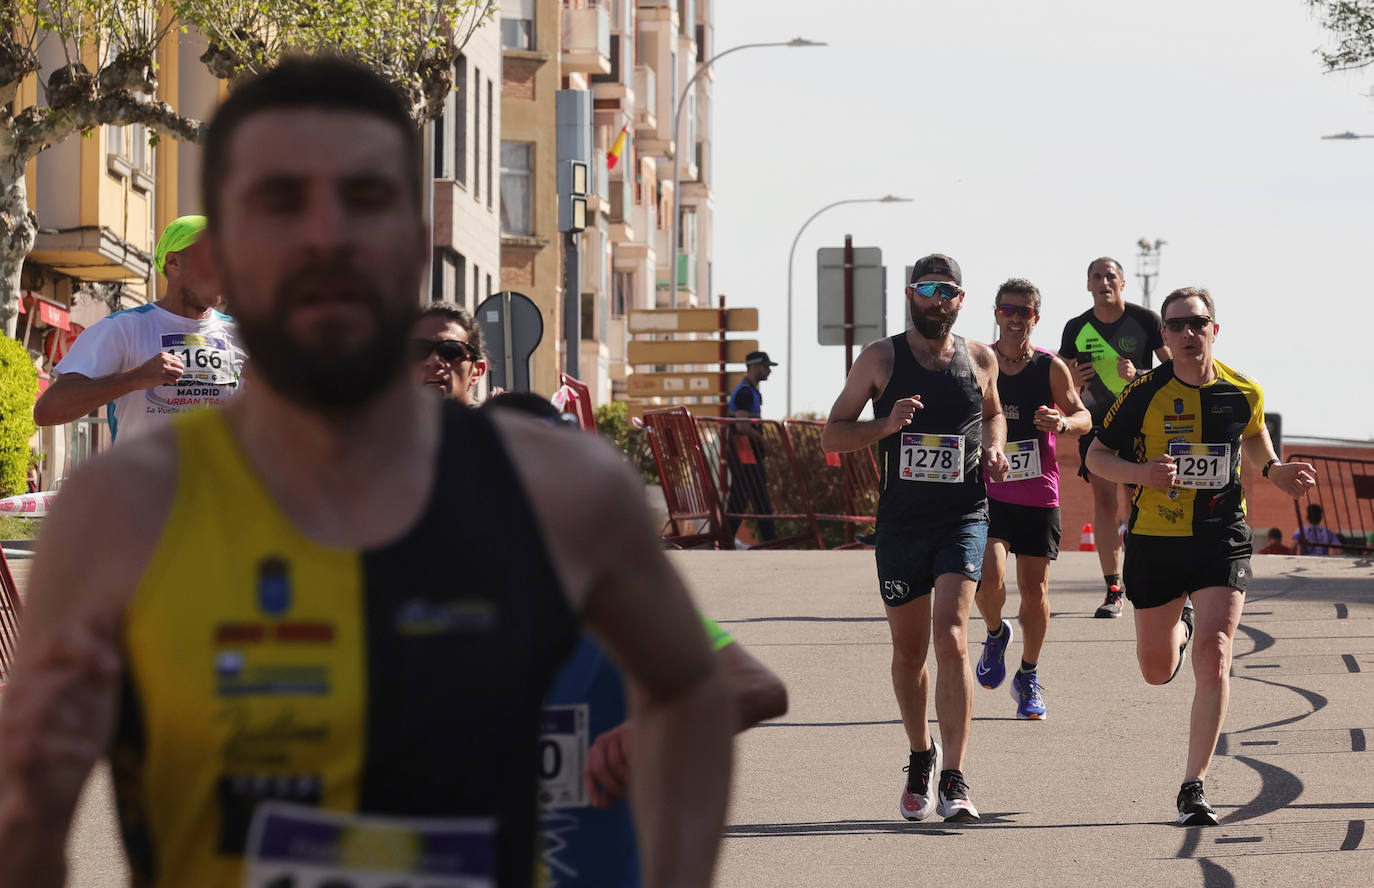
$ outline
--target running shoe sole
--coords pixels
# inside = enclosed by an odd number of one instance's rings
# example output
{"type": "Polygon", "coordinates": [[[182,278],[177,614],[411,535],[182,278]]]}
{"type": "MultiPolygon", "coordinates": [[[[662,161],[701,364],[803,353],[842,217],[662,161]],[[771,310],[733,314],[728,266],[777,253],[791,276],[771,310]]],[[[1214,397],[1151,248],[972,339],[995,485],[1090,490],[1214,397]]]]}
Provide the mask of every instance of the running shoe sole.
{"type": "Polygon", "coordinates": [[[1218,824],[1218,818],[1215,812],[1209,813],[1205,811],[1192,811],[1190,812],[1180,812],[1176,821],[1177,825],[1188,826],[1214,826],[1218,824]]]}
{"type": "Polygon", "coordinates": [[[974,823],[980,821],[980,815],[970,800],[960,800],[948,801],[941,797],[937,809],[939,814],[944,818],[945,822],[962,823],[974,823]]]}

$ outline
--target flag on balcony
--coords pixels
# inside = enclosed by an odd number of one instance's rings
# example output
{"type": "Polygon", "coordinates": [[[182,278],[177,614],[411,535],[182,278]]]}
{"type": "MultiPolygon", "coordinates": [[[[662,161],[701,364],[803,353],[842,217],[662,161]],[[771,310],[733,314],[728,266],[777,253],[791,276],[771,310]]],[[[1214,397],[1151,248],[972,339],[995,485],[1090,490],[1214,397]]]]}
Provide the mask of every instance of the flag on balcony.
{"type": "Polygon", "coordinates": [[[607,153],[607,158],[608,170],[613,170],[618,162],[625,149],[627,138],[628,122],[623,127],[611,148],[607,153]]]}

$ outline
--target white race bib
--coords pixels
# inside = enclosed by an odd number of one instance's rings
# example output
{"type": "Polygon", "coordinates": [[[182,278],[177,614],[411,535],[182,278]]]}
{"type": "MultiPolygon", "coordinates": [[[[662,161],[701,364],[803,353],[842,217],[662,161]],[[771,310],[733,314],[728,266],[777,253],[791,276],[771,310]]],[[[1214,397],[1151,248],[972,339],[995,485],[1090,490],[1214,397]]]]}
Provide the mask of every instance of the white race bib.
{"type": "Polygon", "coordinates": [[[541,716],[541,733],[538,746],[539,773],[541,781],[539,799],[542,806],[549,809],[587,806],[588,802],[583,776],[588,756],[589,744],[589,709],[587,704],[544,706],[541,716]]]}
{"type": "Polygon", "coordinates": [[[256,807],[245,853],[245,888],[496,888],[496,821],[489,818],[445,819],[398,818],[352,815],[279,802],[262,802],[256,807]]]}
{"type": "Polygon", "coordinates": [[[1175,459],[1177,473],[1174,486],[1195,489],[1215,489],[1225,487],[1230,478],[1231,460],[1231,444],[1195,444],[1183,442],[1174,442],[1169,444],[1169,455],[1175,459]]]}
{"type": "Polygon", "coordinates": [[[1004,451],[1010,465],[1010,470],[1007,476],[1006,481],[1016,481],[1042,477],[1039,439],[1034,439],[1007,442],[1004,451]]]}
{"type": "Polygon", "coordinates": [[[902,433],[901,437],[899,477],[906,480],[946,483],[959,483],[963,481],[965,442],[963,436],[956,436],[910,433],[902,433]]]}
{"type": "Polygon", "coordinates": [[[234,352],[228,341],[220,337],[194,333],[163,333],[161,337],[161,351],[180,357],[186,369],[176,385],[234,385],[238,379],[234,363],[234,352]]]}

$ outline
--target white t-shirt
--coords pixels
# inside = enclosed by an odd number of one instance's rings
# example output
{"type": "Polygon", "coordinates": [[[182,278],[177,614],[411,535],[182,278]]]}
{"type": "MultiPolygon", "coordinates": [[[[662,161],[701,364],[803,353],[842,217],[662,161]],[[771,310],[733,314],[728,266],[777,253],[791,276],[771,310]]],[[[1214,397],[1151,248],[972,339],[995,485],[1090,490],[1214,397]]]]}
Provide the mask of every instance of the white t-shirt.
{"type": "Polygon", "coordinates": [[[81,333],[55,369],[60,374],[75,373],[90,378],[100,378],[137,367],[164,350],[181,355],[187,371],[177,383],[129,393],[110,403],[109,415],[112,437],[121,442],[165,425],[174,416],[194,408],[219,404],[237,391],[246,355],[235,341],[236,329],[231,317],[214,311],[208,319],[196,320],[172,313],[152,303],[109,315],[81,333]]]}

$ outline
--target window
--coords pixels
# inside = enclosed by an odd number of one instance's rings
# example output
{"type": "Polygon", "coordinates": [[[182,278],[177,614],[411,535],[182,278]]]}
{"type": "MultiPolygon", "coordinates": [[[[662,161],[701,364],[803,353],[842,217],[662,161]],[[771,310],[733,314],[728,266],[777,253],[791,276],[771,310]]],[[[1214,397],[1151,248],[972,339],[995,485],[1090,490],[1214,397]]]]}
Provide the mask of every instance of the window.
{"type": "Polygon", "coordinates": [[[501,15],[501,37],[503,49],[520,50],[534,50],[534,18],[535,0],[510,0],[502,4],[501,15]]]}
{"type": "Polygon", "coordinates": [[[485,278],[486,287],[485,290],[485,295],[490,296],[493,292],[493,277],[488,273],[485,278]]]}
{"type": "Polygon", "coordinates": [[[595,318],[596,294],[583,292],[581,296],[581,320],[580,339],[585,340],[597,340],[594,322],[595,318]]]}
{"type": "Polygon", "coordinates": [[[473,175],[473,196],[475,200],[480,199],[481,181],[481,97],[480,93],[481,75],[480,69],[474,67],[474,111],[474,127],[473,150],[474,154],[473,175]]]}
{"type": "Polygon", "coordinates": [[[502,234],[529,236],[533,234],[532,215],[532,173],[533,143],[502,141],[501,146],[501,204],[500,211],[502,234]]]}
{"type": "Polygon", "coordinates": [[[474,262],[473,269],[473,275],[472,290],[475,300],[479,292],[480,278],[480,274],[478,266],[474,262]]]}
{"type": "Polygon", "coordinates": [[[467,185],[467,127],[468,99],[467,60],[465,55],[459,54],[456,63],[453,126],[453,163],[452,167],[453,177],[459,184],[467,185]]]}
{"type": "Polygon", "coordinates": [[[615,272],[613,277],[612,292],[612,299],[610,309],[612,317],[619,318],[625,316],[627,304],[631,304],[633,289],[633,272],[615,272]]]}
{"type": "Polygon", "coordinates": [[[432,174],[433,178],[440,179],[446,178],[445,135],[450,112],[446,109],[443,115],[432,121],[432,163],[433,167],[432,174]]]}
{"type": "Polygon", "coordinates": [[[488,78],[486,96],[487,105],[486,120],[486,129],[488,136],[486,168],[487,204],[488,209],[493,208],[493,161],[494,147],[493,82],[488,78]]]}
{"type": "Polygon", "coordinates": [[[448,247],[439,246],[434,249],[433,257],[432,288],[431,297],[432,301],[452,301],[463,305],[465,276],[465,259],[462,254],[448,247]]]}

